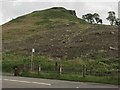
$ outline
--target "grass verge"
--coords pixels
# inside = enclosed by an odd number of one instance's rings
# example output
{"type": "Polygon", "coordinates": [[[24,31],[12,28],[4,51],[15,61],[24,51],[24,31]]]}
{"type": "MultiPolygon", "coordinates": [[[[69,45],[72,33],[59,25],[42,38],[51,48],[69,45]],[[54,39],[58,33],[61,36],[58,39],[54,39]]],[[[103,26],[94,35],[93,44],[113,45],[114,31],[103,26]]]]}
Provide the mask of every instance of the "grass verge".
{"type": "Polygon", "coordinates": [[[51,79],[64,80],[72,81],[83,82],[89,82],[98,83],[109,84],[120,85],[120,83],[118,79],[118,77],[112,77],[108,76],[110,77],[94,76],[86,75],[86,77],[81,76],[83,75],[69,74],[60,74],[53,72],[42,72],[38,73],[34,72],[30,73],[31,72],[24,72],[20,75],[26,77],[41,78],[51,79]]]}

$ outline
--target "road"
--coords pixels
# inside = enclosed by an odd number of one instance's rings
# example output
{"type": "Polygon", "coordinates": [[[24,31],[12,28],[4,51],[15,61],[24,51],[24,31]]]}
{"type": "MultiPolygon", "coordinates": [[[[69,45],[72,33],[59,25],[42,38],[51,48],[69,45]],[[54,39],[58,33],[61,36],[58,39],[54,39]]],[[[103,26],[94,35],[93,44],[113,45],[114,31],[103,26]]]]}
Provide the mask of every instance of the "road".
{"type": "Polygon", "coordinates": [[[118,88],[118,86],[106,84],[93,83],[81,82],[66,81],[62,80],[55,80],[47,79],[35,78],[21,77],[15,76],[17,77],[13,76],[3,76],[2,79],[2,87],[5,88],[118,88]]]}

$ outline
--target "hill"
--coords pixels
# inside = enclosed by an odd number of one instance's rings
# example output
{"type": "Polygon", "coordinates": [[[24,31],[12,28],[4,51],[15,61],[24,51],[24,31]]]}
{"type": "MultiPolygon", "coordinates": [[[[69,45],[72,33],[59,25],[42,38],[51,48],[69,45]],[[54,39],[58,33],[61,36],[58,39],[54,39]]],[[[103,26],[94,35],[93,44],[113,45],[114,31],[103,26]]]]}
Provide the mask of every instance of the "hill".
{"type": "Polygon", "coordinates": [[[76,58],[78,57],[83,58],[85,57],[91,59],[97,59],[101,57],[104,58],[113,60],[114,59],[118,58],[118,28],[115,26],[104,25],[90,24],[83,20],[77,17],[75,11],[73,10],[66,10],[65,8],[59,7],[55,7],[53,8],[52,8],[40,11],[35,11],[31,13],[17,18],[12,20],[6,24],[2,25],[3,47],[3,53],[16,53],[16,55],[22,55],[26,54],[30,55],[32,47],[33,48],[37,49],[36,50],[35,54],[37,55],[48,56],[53,58],[70,59],[76,58]]]}

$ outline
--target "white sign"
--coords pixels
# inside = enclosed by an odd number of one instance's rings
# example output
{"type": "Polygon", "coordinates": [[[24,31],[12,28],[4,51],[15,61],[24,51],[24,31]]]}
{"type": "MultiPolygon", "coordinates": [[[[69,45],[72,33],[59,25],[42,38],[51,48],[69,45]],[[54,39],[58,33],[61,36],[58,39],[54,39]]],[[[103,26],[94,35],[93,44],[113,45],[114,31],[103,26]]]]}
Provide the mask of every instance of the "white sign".
{"type": "Polygon", "coordinates": [[[35,52],[35,49],[33,47],[32,52],[35,52]]]}

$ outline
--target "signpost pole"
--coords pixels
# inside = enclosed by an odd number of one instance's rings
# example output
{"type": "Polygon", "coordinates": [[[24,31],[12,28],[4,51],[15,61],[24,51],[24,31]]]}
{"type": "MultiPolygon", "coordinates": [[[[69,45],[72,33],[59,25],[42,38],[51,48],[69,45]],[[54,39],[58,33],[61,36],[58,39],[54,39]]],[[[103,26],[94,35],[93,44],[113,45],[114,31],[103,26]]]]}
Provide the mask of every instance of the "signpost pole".
{"type": "Polygon", "coordinates": [[[33,54],[35,51],[34,47],[33,49],[32,47],[32,51],[31,60],[31,73],[33,70],[33,54]]]}

